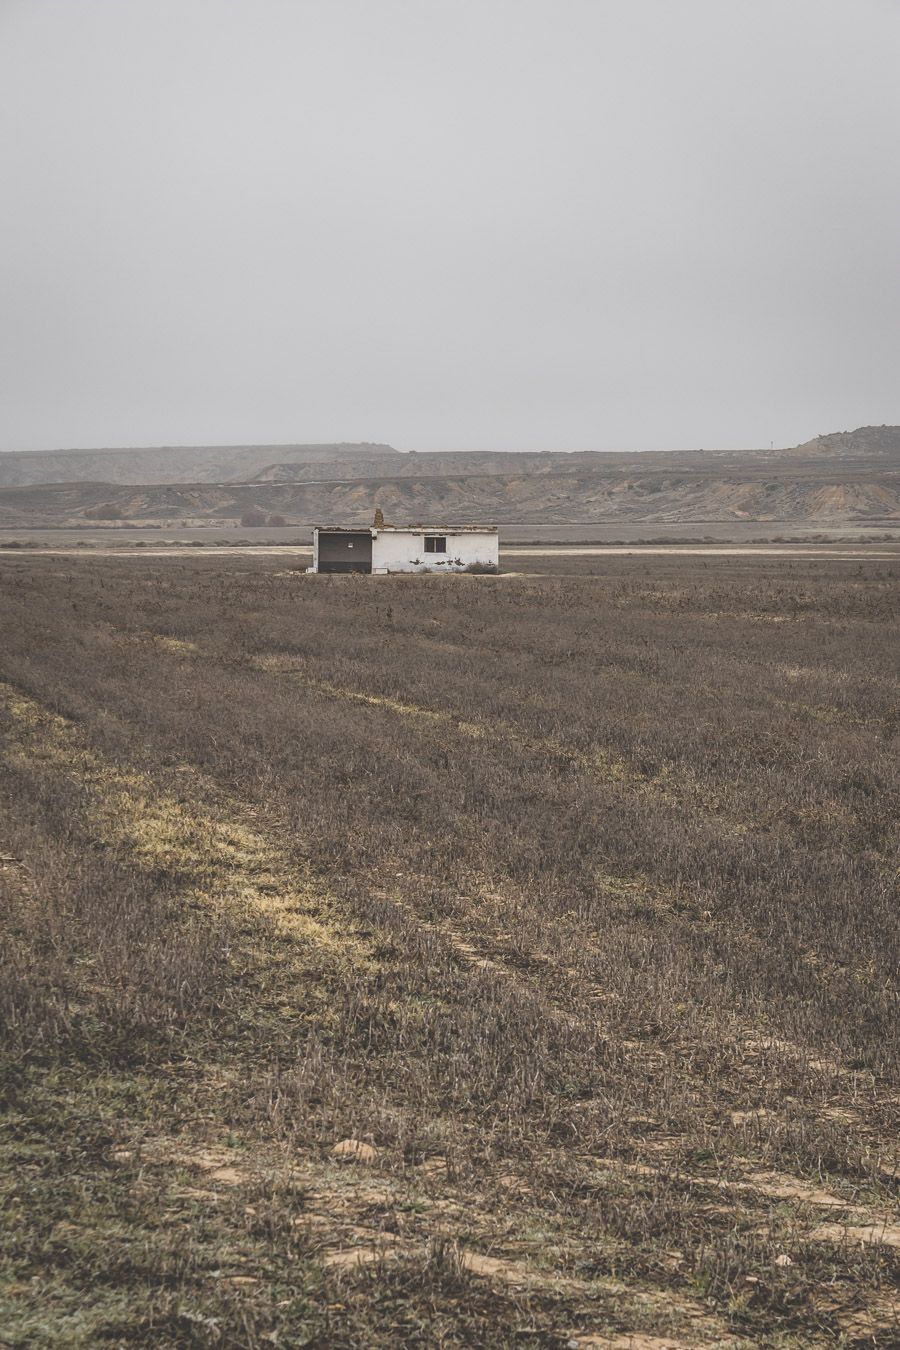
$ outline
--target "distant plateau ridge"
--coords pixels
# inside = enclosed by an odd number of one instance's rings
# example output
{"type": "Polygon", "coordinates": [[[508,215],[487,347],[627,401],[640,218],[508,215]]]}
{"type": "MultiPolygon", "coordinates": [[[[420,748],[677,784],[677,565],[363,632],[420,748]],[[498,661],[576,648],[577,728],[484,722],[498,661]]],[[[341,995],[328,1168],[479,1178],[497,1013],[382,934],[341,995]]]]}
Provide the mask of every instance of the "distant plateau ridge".
{"type": "Polygon", "coordinates": [[[376,506],[394,523],[432,520],[506,523],[763,521],[900,524],[900,427],[881,426],[825,435],[786,451],[598,453],[478,452],[401,453],[387,445],[367,443],[282,446],[196,447],[90,451],[0,453],[0,527],[12,528],[159,523],[166,526],[246,523],[253,516],[299,524],[369,521],[376,506]]]}

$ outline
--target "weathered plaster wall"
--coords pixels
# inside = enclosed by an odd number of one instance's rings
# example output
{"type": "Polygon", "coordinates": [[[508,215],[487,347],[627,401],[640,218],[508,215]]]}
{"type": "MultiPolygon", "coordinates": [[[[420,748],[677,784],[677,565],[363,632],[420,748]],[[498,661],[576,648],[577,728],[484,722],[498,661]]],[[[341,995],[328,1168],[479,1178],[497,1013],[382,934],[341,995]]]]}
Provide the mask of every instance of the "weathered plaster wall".
{"type": "Polygon", "coordinates": [[[498,565],[499,557],[498,534],[489,532],[446,533],[447,553],[425,553],[424,537],[437,531],[411,531],[379,532],[373,540],[373,572],[386,572],[449,571],[460,570],[472,564],[498,565]]]}

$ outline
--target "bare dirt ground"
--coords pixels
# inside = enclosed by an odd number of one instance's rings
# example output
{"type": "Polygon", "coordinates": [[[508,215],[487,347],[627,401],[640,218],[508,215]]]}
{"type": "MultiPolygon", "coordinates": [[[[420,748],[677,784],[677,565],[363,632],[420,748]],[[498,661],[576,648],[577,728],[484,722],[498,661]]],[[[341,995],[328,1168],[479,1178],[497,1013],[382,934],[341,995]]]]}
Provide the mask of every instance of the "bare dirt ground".
{"type": "MultiPolygon", "coordinates": [[[[880,543],[855,545],[839,544],[720,545],[694,544],[575,545],[562,543],[542,546],[510,545],[501,549],[501,563],[531,558],[647,556],[726,557],[781,557],[843,560],[883,558],[900,559],[900,544],[880,543]]],[[[161,547],[125,545],[121,547],[92,541],[89,554],[94,557],[140,559],[197,556],[198,545],[173,543],[161,547]]],[[[312,547],[305,545],[263,544],[215,545],[214,555],[275,558],[279,556],[312,558],[312,547]]],[[[15,553],[33,556],[52,556],[79,553],[81,549],[70,544],[32,546],[27,544],[15,548],[15,553]]]]}
{"type": "Polygon", "coordinates": [[[888,545],[860,546],[795,544],[773,545],[738,545],[727,547],[712,545],[648,545],[635,546],[599,545],[564,545],[540,547],[517,546],[503,550],[505,555],[511,557],[594,556],[627,556],[642,555],[657,556],[678,555],[692,557],[789,557],[822,559],[871,558],[873,554],[900,559],[900,548],[888,545]]]}
{"type": "MultiPolygon", "coordinates": [[[[501,540],[505,547],[557,544],[675,544],[680,543],[733,545],[777,543],[868,544],[875,542],[900,542],[900,524],[887,520],[847,520],[838,522],[731,520],[636,523],[624,520],[596,523],[554,524],[540,523],[522,524],[501,522],[501,540]]],[[[270,526],[252,531],[233,525],[204,524],[193,526],[176,523],[139,528],[127,525],[41,528],[22,523],[15,527],[0,523],[0,548],[12,544],[57,548],[67,546],[159,547],[179,544],[208,547],[253,544],[311,547],[312,534],[310,525],[270,526]]]]}
{"type": "Polygon", "coordinates": [[[893,557],[663,553],[534,555],[530,577],[311,578],[283,552],[257,554],[0,554],[0,894],[2,901],[0,1192],[0,1344],[12,1346],[541,1346],[655,1350],[894,1346],[900,1341],[899,754],[900,561],[893,557]]]}

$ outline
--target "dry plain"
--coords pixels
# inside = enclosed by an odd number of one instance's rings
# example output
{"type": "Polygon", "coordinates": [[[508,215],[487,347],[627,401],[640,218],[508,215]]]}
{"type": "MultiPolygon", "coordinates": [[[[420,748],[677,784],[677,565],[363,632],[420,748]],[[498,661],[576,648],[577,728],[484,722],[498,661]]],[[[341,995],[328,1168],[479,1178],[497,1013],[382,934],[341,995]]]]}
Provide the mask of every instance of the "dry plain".
{"type": "Polygon", "coordinates": [[[299,556],[204,551],[187,556],[0,553],[0,891],[3,907],[0,1346],[383,1346],[880,1347],[900,1344],[898,973],[900,966],[900,560],[891,547],[847,554],[531,552],[506,559],[523,577],[309,577],[299,556]]]}

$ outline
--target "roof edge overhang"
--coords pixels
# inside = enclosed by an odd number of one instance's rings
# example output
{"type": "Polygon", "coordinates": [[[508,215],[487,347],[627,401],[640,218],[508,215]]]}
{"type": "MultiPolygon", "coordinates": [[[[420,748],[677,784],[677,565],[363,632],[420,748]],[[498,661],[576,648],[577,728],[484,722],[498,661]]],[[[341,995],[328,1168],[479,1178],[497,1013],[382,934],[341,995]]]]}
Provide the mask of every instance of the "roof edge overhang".
{"type": "Polygon", "coordinates": [[[319,533],[336,533],[369,534],[374,537],[381,533],[443,534],[450,535],[471,533],[482,534],[497,534],[499,527],[495,525],[454,525],[444,524],[432,525],[417,524],[400,526],[391,525],[377,526],[353,525],[338,525],[312,526],[313,530],[319,533]]]}

